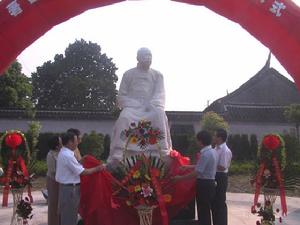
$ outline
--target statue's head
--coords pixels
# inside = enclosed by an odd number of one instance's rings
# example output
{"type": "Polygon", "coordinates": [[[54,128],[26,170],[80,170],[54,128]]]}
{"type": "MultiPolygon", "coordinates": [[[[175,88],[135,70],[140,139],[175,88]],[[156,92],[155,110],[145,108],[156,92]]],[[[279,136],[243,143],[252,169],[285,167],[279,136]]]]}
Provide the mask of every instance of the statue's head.
{"type": "Polygon", "coordinates": [[[147,48],[140,48],[137,52],[137,57],[138,65],[143,69],[147,70],[149,69],[152,62],[152,55],[151,51],[147,48]]]}

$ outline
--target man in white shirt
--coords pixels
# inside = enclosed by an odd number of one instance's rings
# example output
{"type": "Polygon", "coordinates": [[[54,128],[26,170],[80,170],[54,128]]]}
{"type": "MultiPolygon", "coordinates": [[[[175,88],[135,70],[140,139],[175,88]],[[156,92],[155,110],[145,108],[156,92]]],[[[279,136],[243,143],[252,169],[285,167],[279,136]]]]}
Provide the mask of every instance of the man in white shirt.
{"type": "Polygon", "coordinates": [[[216,178],[217,185],[216,190],[216,194],[213,203],[212,211],[213,217],[213,225],[227,225],[228,221],[227,214],[226,194],[228,183],[228,169],[229,169],[232,157],[232,153],[226,144],[227,134],[226,130],[222,129],[218,129],[215,133],[213,140],[214,144],[216,145],[215,150],[217,154],[218,158],[216,178]]]}
{"type": "Polygon", "coordinates": [[[56,174],[55,179],[60,184],[59,189],[59,207],[58,205],[61,221],[60,225],[77,225],[77,220],[78,212],[80,197],[80,176],[92,174],[100,171],[105,168],[101,165],[89,169],[85,169],[76,159],[74,154],[74,150],[77,149],[78,143],[77,137],[75,133],[71,132],[68,132],[62,135],[62,141],[63,147],[60,151],[58,155],[57,162],[56,174]]]}

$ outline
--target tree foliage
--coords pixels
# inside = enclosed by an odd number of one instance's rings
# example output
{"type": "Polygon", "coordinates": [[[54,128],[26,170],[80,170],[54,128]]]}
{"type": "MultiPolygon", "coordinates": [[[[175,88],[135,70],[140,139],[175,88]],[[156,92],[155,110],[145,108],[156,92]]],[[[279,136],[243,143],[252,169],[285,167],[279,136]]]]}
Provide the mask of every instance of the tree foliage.
{"type": "Polygon", "coordinates": [[[222,128],[223,129],[228,130],[229,126],[227,122],[225,121],[223,117],[214,112],[210,111],[211,112],[206,112],[203,116],[203,117],[200,123],[203,130],[206,130],[212,134],[218,129],[222,128]]]}
{"type": "Polygon", "coordinates": [[[64,55],[58,54],[54,57],[54,61],[45,62],[42,66],[38,67],[36,72],[32,74],[32,81],[34,89],[33,93],[33,97],[38,109],[79,109],[114,110],[116,105],[116,87],[117,77],[115,73],[117,69],[111,58],[109,58],[104,54],[101,53],[101,48],[98,44],[82,40],[77,40],[66,48],[64,55]]]}
{"type": "Polygon", "coordinates": [[[88,155],[86,154],[92,155],[98,159],[101,159],[101,155],[103,154],[104,150],[103,141],[104,143],[104,138],[103,134],[98,134],[94,131],[93,131],[89,134],[85,134],[82,139],[82,141],[80,144],[79,148],[82,155],[88,155]]]}
{"type": "Polygon", "coordinates": [[[295,124],[297,136],[298,140],[300,140],[299,134],[300,118],[300,104],[292,104],[288,107],[287,107],[284,113],[285,116],[288,121],[295,124]]]}
{"type": "Polygon", "coordinates": [[[31,99],[32,93],[32,87],[30,82],[30,78],[26,77],[22,72],[22,67],[19,62],[15,61],[7,70],[0,78],[0,108],[30,108],[32,105],[31,99]]]}

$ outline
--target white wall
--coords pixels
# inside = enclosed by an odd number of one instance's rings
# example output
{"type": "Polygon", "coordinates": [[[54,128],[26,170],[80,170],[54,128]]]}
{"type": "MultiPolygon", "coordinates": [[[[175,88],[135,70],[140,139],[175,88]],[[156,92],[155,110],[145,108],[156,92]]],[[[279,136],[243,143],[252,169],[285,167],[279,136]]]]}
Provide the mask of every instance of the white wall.
{"type": "MultiPolygon", "coordinates": [[[[41,132],[63,132],[70,128],[75,128],[79,129],[82,133],[90,133],[91,131],[95,131],[98,133],[108,134],[111,135],[113,126],[115,122],[114,120],[104,120],[100,121],[94,120],[39,120],[42,126],[41,132]]],[[[23,131],[27,131],[28,129],[28,124],[31,120],[5,119],[0,119],[0,130],[1,132],[5,132],[7,130],[15,129],[23,131]]]]}
{"type": "Polygon", "coordinates": [[[290,134],[295,135],[295,128],[292,124],[274,123],[249,123],[235,122],[231,122],[233,123],[229,123],[229,133],[232,134],[246,134],[250,135],[252,134],[256,134],[258,139],[261,140],[261,139],[264,135],[269,133],[290,134]]]}

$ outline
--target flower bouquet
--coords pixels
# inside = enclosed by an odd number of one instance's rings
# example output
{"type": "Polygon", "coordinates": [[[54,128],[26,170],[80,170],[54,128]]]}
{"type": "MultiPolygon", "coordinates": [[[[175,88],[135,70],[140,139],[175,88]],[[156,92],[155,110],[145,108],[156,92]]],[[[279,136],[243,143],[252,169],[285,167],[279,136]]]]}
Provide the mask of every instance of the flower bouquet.
{"type": "Polygon", "coordinates": [[[165,204],[171,201],[172,197],[171,195],[164,193],[162,187],[168,183],[168,179],[166,175],[164,162],[160,159],[156,157],[147,157],[142,154],[128,158],[123,162],[119,168],[118,176],[121,184],[117,188],[114,194],[115,199],[120,202],[124,202],[127,206],[136,208],[138,212],[140,219],[140,225],[152,225],[152,213],[154,208],[158,207],[165,212],[165,204]]]}
{"type": "MultiPolygon", "coordinates": [[[[157,128],[153,128],[151,125],[151,121],[142,120],[140,120],[137,125],[135,122],[131,123],[129,128],[124,130],[121,133],[121,137],[119,137],[123,140],[127,140],[127,144],[126,145],[130,144],[134,144],[138,145],[141,149],[142,150],[146,150],[149,145],[156,145],[160,143],[158,142],[164,138],[164,137],[163,133],[157,128]]],[[[126,150],[127,146],[125,146],[126,150]]]]}
{"type": "Polygon", "coordinates": [[[22,225],[26,225],[28,224],[28,220],[32,219],[33,215],[32,214],[32,209],[33,211],[29,198],[27,197],[24,199],[20,200],[17,206],[16,213],[18,218],[17,219],[18,224],[22,225]]]}
{"type": "Polygon", "coordinates": [[[121,132],[121,137],[123,140],[127,140],[124,152],[124,158],[117,170],[118,170],[118,179],[120,180],[120,184],[116,189],[114,196],[116,200],[124,202],[127,206],[136,208],[140,218],[140,225],[152,225],[152,213],[154,208],[159,207],[162,215],[163,224],[168,224],[168,220],[167,216],[165,203],[170,202],[172,198],[170,194],[164,193],[163,187],[165,186],[169,180],[167,176],[165,164],[161,159],[161,157],[146,156],[144,153],[149,145],[158,145],[158,149],[160,150],[159,141],[165,137],[160,130],[152,127],[150,121],[141,120],[137,124],[132,122],[129,128],[121,132]],[[139,146],[141,150],[141,153],[130,157],[126,157],[126,153],[128,144],[135,144],[139,146]]]}
{"type": "MultiPolygon", "coordinates": [[[[275,212],[273,209],[273,205],[275,201],[275,199],[273,203],[272,200],[265,200],[264,202],[264,206],[259,203],[257,203],[255,207],[252,209],[252,213],[255,214],[257,214],[260,218],[261,216],[261,220],[256,222],[257,225],[274,225],[275,223],[276,218],[276,214],[280,212],[279,208],[278,210],[277,208],[275,212]]],[[[282,217],[279,217],[279,222],[282,223],[282,217]]]]}

